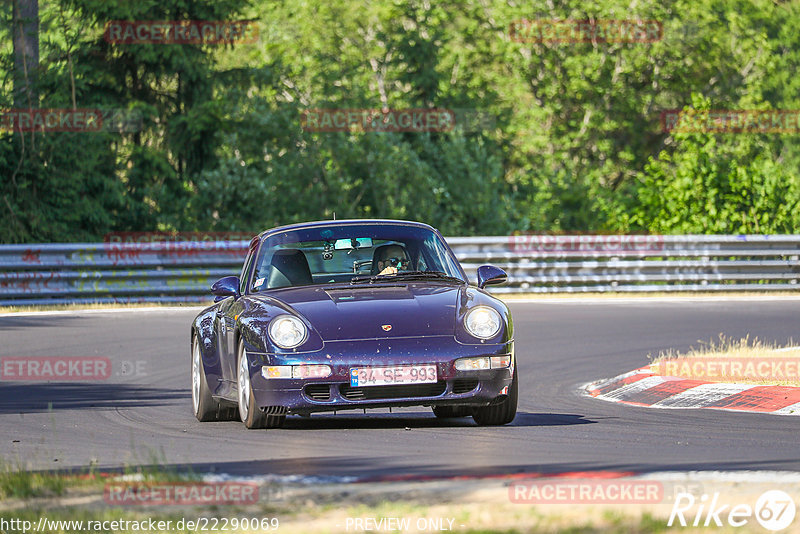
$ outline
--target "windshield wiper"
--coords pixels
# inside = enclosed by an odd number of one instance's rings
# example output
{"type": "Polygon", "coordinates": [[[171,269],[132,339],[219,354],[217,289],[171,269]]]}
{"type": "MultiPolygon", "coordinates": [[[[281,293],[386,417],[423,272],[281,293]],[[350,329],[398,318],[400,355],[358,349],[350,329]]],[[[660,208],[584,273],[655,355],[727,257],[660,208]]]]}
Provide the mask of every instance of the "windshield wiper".
{"type": "Polygon", "coordinates": [[[439,271],[400,271],[392,276],[407,279],[430,279],[432,278],[447,281],[455,282],[461,284],[465,284],[466,282],[459,278],[448,275],[446,273],[439,271]]]}
{"type": "Polygon", "coordinates": [[[366,283],[381,282],[389,282],[393,281],[396,277],[392,274],[382,275],[367,275],[352,277],[350,283],[353,284],[366,283]]]}
{"type": "Polygon", "coordinates": [[[367,276],[359,276],[351,279],[351,284],[363,283],[366,282],[370,283],[382,281],[404,280],[405,281],[415,279],[421,280],[428,279],[434,279],[453,282],[461,284],[467,283],[459,278],[450,276],[445,273],[438,271],[398,271],[397,273],[391,274],[367,276]]]}

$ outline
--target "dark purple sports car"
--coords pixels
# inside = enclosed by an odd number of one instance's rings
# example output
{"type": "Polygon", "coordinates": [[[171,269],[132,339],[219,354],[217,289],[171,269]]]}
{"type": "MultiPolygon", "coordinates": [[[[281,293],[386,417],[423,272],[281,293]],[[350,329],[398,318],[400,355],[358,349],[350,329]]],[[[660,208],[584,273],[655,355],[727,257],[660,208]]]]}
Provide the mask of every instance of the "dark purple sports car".
{"type": "Polygon", "coordinates": [[[317,221],[266,230],[251,240],[241,276],[219,279],[211,289],[218,302],[198,314],[191,327],[191,367],[193,408],[198,421],[241,419],[248,428],[281,427],[287,415],[351,409],[429,405],[438,418],[471,416],[479,425],[501,425],[513,421],[517,410],[518,386],[511,316],[506,305],[483,290],[486,285],[505,282],[507,273],[488,264],[477,269],[477,287],[470,286],[463,269],[439,232],[426,224],[386,220],[317,221]]]}

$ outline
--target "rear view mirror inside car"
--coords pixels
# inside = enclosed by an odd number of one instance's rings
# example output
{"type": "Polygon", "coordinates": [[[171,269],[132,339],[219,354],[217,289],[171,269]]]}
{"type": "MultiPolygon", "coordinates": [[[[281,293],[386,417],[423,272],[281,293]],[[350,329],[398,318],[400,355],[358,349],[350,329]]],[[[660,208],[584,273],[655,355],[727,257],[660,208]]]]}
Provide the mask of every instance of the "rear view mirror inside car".
{"type": "Polygon", "coordinates": [[[370,238],[352,238],[348,239],[337,239],[334,245],[335,250],[343,250],[365,248],[369,248],[373,246],[372,239],[370,238]]]}

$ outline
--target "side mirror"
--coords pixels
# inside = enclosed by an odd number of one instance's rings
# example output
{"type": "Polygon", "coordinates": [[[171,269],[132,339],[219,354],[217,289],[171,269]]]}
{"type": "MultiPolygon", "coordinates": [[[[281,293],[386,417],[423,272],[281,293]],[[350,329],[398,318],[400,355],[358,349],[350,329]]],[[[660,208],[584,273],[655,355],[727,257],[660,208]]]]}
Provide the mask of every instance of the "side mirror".
{"type": "Polygon", "coordinates": [[[482,265],[477,269],[478,287],[482,289],[488,285],[493,285],[505,283],[507,280],[507,273],[503,270],[497,267],[490,265],[482,265]]]}
{"type": "Polygon", "coordinates": [[[227,297],[232,296],[237,299],[240,295],[239,291],[240,281],[237,276],[229,276],[220,279],[214,283],[210,290],[212,294],[218,297],[227,297]]]}

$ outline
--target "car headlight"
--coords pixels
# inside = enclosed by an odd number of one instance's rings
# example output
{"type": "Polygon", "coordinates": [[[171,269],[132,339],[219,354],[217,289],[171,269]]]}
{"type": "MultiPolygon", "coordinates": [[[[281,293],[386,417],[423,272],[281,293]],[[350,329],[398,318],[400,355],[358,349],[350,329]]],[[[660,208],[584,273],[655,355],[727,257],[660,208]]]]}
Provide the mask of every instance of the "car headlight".
{"type": "Polygon", "coordinates": [[[494,337],[499,331],[501,327],[501,318],[499,313],[495,310],[487,306],[476,306],[467,313],[464,320],[465,327],[470,334],[478,338],[487,339],[494,337]]]}
{"type": "Polygon", "coordinates": [[[269,328],[269,335],[272,341],[278,346],[285,349],[289,349],[297,347],[305,341],[307,334],[307,330],[305,324],[296,317],[289,315],[279,315],[271,321],[269,328]]]}

